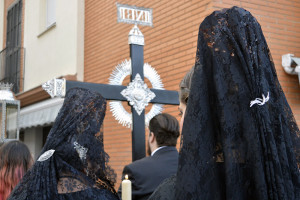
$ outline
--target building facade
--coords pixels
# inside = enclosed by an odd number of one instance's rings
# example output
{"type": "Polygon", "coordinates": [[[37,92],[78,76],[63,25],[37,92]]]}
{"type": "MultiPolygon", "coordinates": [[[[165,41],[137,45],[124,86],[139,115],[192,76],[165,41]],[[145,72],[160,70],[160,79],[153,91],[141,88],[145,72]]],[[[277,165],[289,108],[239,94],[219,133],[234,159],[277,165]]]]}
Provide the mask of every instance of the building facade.
{"type": "Polygon", "coordinates": [[[0,2],[0,37],[1,59],[0,66],[1,72],[0,77],[0,81],[14,83],[13,91],[21,102],[20,123],[20,139],[24,141],[29,147],[35,159],[40,152],[54,120],[62,104],[63,99],[48,99],[51,97],[42,90],[41,85],[54,77],[63,77],[74,80],[83,80],[83,67],[84,61],[83,57],[84,45],[84,1],[78,1],[68,5],[68,1],[49,0],[5,0],[0,2]]]}
{"type": "MultiPolygon", "coordinates": [[[[281,55],[291,53],[300,58],[300,0],[179,0],[142,0],[111,0],[107,1],[77,0],[70,2],[58,0],[5,0],[0,2],[0,30],[0,46],[3,50],[7,48],[7,16],[13,5],[22,2],[20,52],[20,59],[24,59],[24,65],[20,71],[20,90],[17,96],[21,101],[21,115],[25,121],[21,128],[24,140],[30,147],[35,156],[41,147],[63,100],[52,100],[41,88],[41,84],[54,77],[63,77],[74,80],[107,84],[111,73],[116,66],[129,57],[128,34],[133,25],[121,23],[117,23],[117,10],[116,3],[131,5],[153,9],[153,27],[138,26],[145,37],[144,56],[144,62],[149,64],[157,70],[163,82],[165,90],[178,90],[178,86],[187,71],[194,65],[196,52],[198,31],[200,24],[204,18],[215,10],[235,6],[243,7],[251,12],[259,21],[271,51],[280,82],[298,123],[300,122],[300,90],[298,77],[286,74],[281,65],[281,55]],[[56,111],[50,116],[41,117],[41,111],[51,109],[56,111]]],[[[106,117],[104,123],[104,142],[105,148],[110,157],[110,164],[117,173],[117,187],[119,186],[122,170],[125,165],[131,162],[131,130],[122,126],[116,121],[107,107],[106,117]]],[[[164,111],[178,117],[177,106],[166,105],[164,111]]],[[[129,81],[129,77],[122,83],[126,85],[129,81]]],[[[129,111],[128,105],[124,103],[125,108],[129,111]]],[[[0,78],[4,75],[1,71],[0,78]]],[[[149,111],[150,105],[145,111],[149,111]]],[[[146,80],[149,88],[150,83],[146,80]]]]}

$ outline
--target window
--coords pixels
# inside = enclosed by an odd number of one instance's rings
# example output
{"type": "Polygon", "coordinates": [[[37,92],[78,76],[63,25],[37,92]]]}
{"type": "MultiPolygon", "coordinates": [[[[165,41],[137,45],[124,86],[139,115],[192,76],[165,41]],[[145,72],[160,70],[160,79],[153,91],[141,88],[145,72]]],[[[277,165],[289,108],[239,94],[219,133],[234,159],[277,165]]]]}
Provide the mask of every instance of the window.
{"type": "Polygon", "coordinates": [[[21,59],[23,54],[23,50],[21,41],[22,21],[22,0],[20,0],[15,2],[12,7],[8,9],[7,14],[7,18],[6,41],[6,48],[0,52],[0,72],[1,70],[0,82],[14,83],[13,92],[16,94],[20,92],[21,88],[20,89],[21,79],[21,64],[22,66],[21,59]]]}
{"type": "Polygon", "coordinates": [[[54,24],[55,22],[55,1],[57,0],[46,0],[46,26],[48,27],[54,24]]]}
{"type": "Polygon", "coordinates": [[[39,33],[37,37],[40,37],[51,29],[55,27],[56,25],[56,0],[39,0],[39,33]]]}

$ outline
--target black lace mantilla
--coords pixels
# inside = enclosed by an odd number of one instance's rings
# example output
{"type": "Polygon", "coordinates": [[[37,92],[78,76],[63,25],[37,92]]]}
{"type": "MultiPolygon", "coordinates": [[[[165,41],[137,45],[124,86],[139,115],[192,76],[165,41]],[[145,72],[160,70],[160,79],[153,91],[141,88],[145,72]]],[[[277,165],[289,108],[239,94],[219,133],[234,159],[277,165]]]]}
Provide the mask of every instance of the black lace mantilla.
{"type": "Polygon", "coordinates": [[[199,30],[195,69],[183,127],[183,145],[180,153],[179,164],[175,188],[175,199],[180,200],[219,200],[229,199],[234,200],[287,200],[300,199],[300,178],[298,165],[300,158],[299,130],[278,80],[271,54],[259,24],[255,18],[247,11],[241,8],[233,7],[233,8],[215,12],[206,18],[200,26],[199,30]],[[250,102],[260,97],[259,103],[250,106],[250,102]]]}
{"type": "Polygon", "coordinates": [[[85,89],[75,88],[68,91],[63,105],[50,132],[45,145],[41,153],[46,160],[36,162],[30,171],[26,173],[22,180],[12,193],[9,200],[29,200],[78,199],[101,199],[114,200],[119,199],[114,189],[114,185],[116,176],[112,169],[108,166],[109,155],[105,153],[103,143],[103,134],[100,130],[104,119],[106,108],[106,100],[99,94],[85,89]],[[43,154],[49,150],[55,150],[54,154],[50,157],[43,154]]]}

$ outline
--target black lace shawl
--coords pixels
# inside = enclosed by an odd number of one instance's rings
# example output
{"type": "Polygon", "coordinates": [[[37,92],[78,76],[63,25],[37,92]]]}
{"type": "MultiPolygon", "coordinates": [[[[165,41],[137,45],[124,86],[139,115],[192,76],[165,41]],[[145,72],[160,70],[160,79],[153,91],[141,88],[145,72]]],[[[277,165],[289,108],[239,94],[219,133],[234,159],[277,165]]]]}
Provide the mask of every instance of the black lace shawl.
{"type": "Polygon", "coordinates": [[[103,145],[103,134],[100,130],[104,119],[106,107],[106,100],[99,94],[85,89],[75,88],[68,91],[63,105],[50,132],[45,145],[42,150],[41,155],[30,171],[26,173],[22,180],[12,193],[9,199],[23,200],[28,199],[36,200],[71,199],[104,199],[113,200],[118,199],[117,195],[113,187],[116,177],[113,171],[108,165],[108,160],[109,156],[105,153],[103,145]],[[54,154],[50,157],[45,156],[49,150],[55,150],[54,154]],[[41,158],[47,159],[40,162],[41,158]]]}
{"type": "Polygon", "coordinates": [[[299,130],[289,105],[279,83],[269,49],[259,24],[249,12],[241,8],[234,7],[232,8],[214,12],[204,20],[199,29],[195,68],[183,128],[183,143],[179,159],[179,165],[175,188],[175,195],[177,200],[216,200],[220,199],[240,200],[244,199],[267,200],[287,200],[300,199],[300,176],[298,167],[300,156],[299,130]],[[255,104],[250,107],[250,102],[258,98],[255,104]],[[265,97],[265,104],[263,104],[263,94],[265,97]]]}

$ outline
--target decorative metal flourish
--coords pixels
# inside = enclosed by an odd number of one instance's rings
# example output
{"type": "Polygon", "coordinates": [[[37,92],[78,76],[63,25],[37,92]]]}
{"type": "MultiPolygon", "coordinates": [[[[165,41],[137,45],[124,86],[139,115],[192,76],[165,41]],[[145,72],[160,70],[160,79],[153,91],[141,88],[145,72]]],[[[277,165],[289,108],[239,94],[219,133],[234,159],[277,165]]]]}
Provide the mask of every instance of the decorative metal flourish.
{"type": "Polygon", "coordinates": [[[0,82],[0,90],[11,90],[13,86],[13,83],[6,83],[0,82]]]}
{"type": "Polygon", "coordinates": [[[133,106],[137,113],[140,115],[151,100],[156,96],[147,86],[141,78],[142,77],[138,74],[137,73],[133,81],[130,83],[129,84],[126,89],[124,89],[121,93],[129,102],[130,105],[133,106]]]}
{"type": "MultiPolygon", "coordinates": [[[[112,113],[116,120],[121,124],[126,127],[130,128],[132,124],[132,115],[125,110],[121,102],[119,101],[110,101],[109,105],[112,113]]],[[[112,73],[109,79],[109,84],[114,85],[122,85],[123,82],[125,78],[129,75],[131,75],[131,60],[126,60],[121,63],[122,64],[117,65],[115,69],[112,73]]],[[[151,84],[154,89],[164,89],[160,77],[154,68],[152,68],[148,63],[144,63],[144,76],[149,80],[151,84]]],[[[163,108],[163,104],[153,104],[151,110],[146,114],[145,119],[145,124],[148,126],[150,120],[156,115],[162,112],[163,108]]]]}
{"type": "Polygon", "coordinates": [[[118,122],[124,126],[128,128],[130,128],[132,123],[132,115],[125,110],[121,102],[119,101],[110,101],[109,103],[110,109],[113,115],[118,122]]]}
{"type": "Polygon", "coordinates": [[[11,90],[13,86],[13,84],[5,83],[0,82],[0,100],[4,100],[13,101],[15,100],[14,96],[11,90]]]}
{"type": "Polygon", "coordinates": [[[42,87],[52,98],[57,97],[64,97],[66,92],[66,87],[65,79],[55,79],[55,78],[53,79],[48,81],[42,85],[42,87]]]}
{"type": "Polygon", "coordinates": [[[37,161],[41,162],[47,160],[54,154],[55,150],[51,149],[45,152],[39,157],[37,161]]]}
{"type": "Polygon", "coordinates": [[[74,143],[74,147],[76,150],[79,156],[82,161],[86,160],[86,155],[88,150],[89,149],[82,146],[77,142],[75,141],[74,143]]]}

